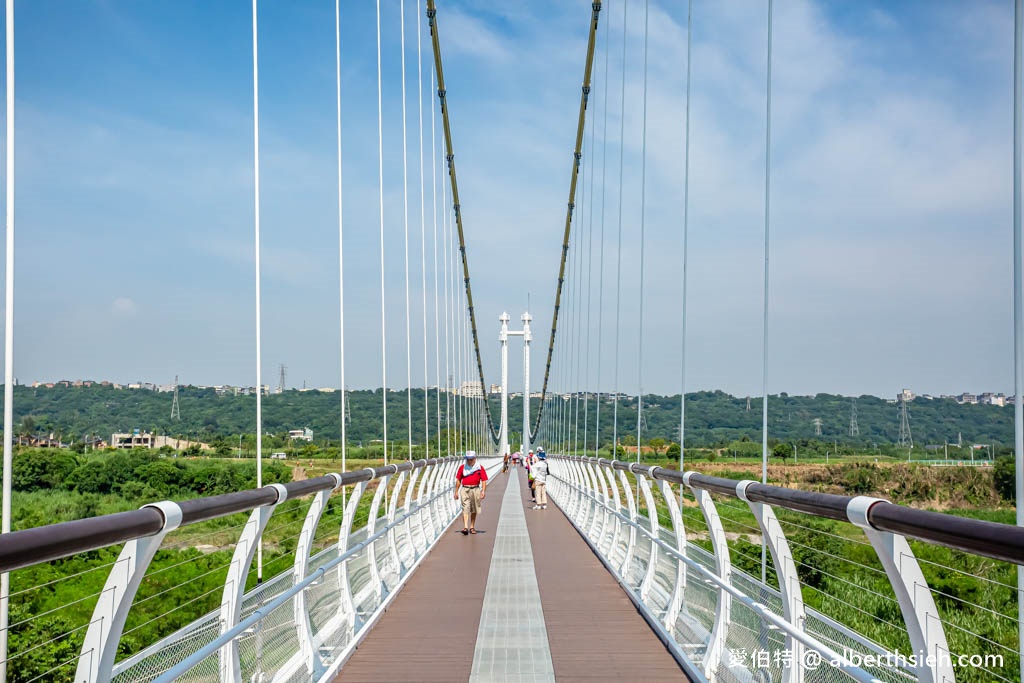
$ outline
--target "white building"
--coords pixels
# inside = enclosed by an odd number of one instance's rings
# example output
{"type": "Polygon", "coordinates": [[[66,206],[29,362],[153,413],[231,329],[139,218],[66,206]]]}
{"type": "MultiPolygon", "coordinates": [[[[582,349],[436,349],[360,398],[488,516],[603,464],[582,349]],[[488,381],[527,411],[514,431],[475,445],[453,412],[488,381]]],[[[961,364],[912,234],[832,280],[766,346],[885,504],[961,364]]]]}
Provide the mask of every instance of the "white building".
{"type": "Polygon", "coordinates": [[[914,400],[915,396],[911,390],[905,388],[897,394],[897,401],[910,402],[914,400]]]}
{"type": "Polygon", "coordinates": [[[308,428],[289,430],[289,438],[292,440],[300,440],[310,442],[313,440],[313,431],[308,428]]]}
{"type": "Polygon", "coordinates": [[[139,447],[140,448],[148,448],[150,449],[155,447],[154,434],[147,432],[143,432],[139,430],[134,430],[130,433],[113,433],[111,439],[110,444],[111,448],[127,449],[139,447]]]}
{"type": "Polygon", "coordinates": [[[481,382],[477,381],[463,381],[459,390],[459,394],[466,397],[475,398],[480,398],[484,397],[483,386],[481,382]]]}

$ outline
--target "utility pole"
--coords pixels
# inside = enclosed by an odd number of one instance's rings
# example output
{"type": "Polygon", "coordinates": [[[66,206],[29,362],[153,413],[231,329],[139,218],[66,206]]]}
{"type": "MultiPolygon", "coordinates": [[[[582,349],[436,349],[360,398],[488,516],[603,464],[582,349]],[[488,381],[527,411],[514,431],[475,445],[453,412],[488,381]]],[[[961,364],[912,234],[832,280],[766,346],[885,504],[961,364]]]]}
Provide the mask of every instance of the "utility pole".
{"type": "Polygon", "coordinates": [[[859,436],[859,430],[856,397],[852,397],[851,400],[851,410],[849,430],[849,436],[854,437],[859,436]]]}
{"type": "Polygon", "coordinates": [[[822,418],[814,418],[812,422],[813,422],[815,429],[815,436],[822,436],[822,418]]]}
{"type": "Polygon", "coordinates": [[[173,398],[171,410],[171,420],[180,420],[179,390],[178,388],[179,384],[177,375],[175,378],[173,393],[173,398]]]}
{"type": "Polygon", "coordinates": [[[278,389],[279,394],[285,391],[286,380],[287,366],[284,364],[280,364],[280,375],[278,389]]]}

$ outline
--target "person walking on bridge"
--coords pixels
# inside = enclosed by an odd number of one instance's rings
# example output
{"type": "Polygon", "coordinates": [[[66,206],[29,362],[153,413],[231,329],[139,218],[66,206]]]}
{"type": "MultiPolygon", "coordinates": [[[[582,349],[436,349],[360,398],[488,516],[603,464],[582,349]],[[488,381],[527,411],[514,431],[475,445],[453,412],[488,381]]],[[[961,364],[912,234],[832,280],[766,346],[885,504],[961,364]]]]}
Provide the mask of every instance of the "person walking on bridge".
{"type": "Polygon", "coordinates": [[[533,467],[534,487],[534,491],[536,503],[532,509],[547,509],[546,481],[549,473],[548,464],[546,460],[546,454],[542,449],[538,449],[537,460],[533,467]]]}
{"type": "Polygon", "coordinates": [[[485,496],[487,481],[487,472],[477,461],[476,452],[467,450],[464,457],[466,462],[457,469],[454,499],[461,500],[464,528],[460,531],[463,535],[476,534],[475,522],[485,496]]]}

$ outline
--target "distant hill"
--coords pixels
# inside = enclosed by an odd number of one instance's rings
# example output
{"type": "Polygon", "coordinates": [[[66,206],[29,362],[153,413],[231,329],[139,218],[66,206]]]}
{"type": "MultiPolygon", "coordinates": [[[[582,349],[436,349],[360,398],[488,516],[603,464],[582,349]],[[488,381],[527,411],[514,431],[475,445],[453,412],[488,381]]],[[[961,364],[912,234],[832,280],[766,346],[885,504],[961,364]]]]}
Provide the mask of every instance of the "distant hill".
{"type": "MultiPolygon", "coordinates": [[[[170,420],[172,394],[139,389],[118,389],[95,385],[91,387],[15,388],[14,420],[37,433],[60,433],[66,441],[92,434],[109,438],[111,433],[138,429],[202,439],[225,438],[255,430],[255,396],[218,396],[213,389],[180,388],[180,420],[170,420]]],[[[857,396],[859,437],[848,436],[851,398],[836,395],[790,396],[783,394],[769,396],[770,437],[783,441],[816,440],[863,447],[896,443],[899,423],[897,405],[873,396],[857,396]],[[814,418],[821,418],[821,437],[815,437],[814,418]]],[[[951,399],[917,399],[907,405],[915,446],[956,442],[960,433],[965,443],[1013,444],[1013,408],[983,405],[960,405],[951,399]]],[[[686,429],[688,447],[721,445],[746,438],[758,442],[761,437],[761,399],[751,398],[749,412],[746,397],[735,397],[717,390],[687,394],[686,429]]],[[[317,442],[340,439],[341,393],[291,390],[263,398],[264,430],[276,434],[292,429],[310,427],[317,442]]],[[[347,429],[350,443],[359,443],[383,438],[382,391],[349,391],[351,421],[347,429]]],[[[678,440],[680,397],[648,395],[644,400],[645,440],[658,437],[670,442],[678,440]]],[[[589,443],[593,443],[594,426],[599,422],[602,446],[612,443],[614,402],[605,394],[599,402],[592,396],[579,399],[579,439],[583,439],[584,421],[589,443]]],[[[405,390],[387,393],[389,438],[404,440],[407,430],[407,398],[405,390]]],[[[619,437],[636,433],[636,398],[629,397],[618,400],[619,437]]],[[[423,441],[424,390],[412,390],[413,441],[423,441]]],[[[510,430],[515,436],[522,430],[522,400],[510,400],[510,430]]],[[[429,392],[430,434],[437,434],[436,392],[429,392]]],[[[493,416],[500,415],[498,398],[490,398],[493,416]]],[[[549,400],[549,409],[559,404],[569,407],[560,396],[549,400]]],[[[441,395],[442,427],[446,399],[441,395]]],[[[534,417],[539,406],[535,399],[531,405],[534,417]]],[[[576,398],[571,399],[573,415],[577,409],[576,398]]]]}

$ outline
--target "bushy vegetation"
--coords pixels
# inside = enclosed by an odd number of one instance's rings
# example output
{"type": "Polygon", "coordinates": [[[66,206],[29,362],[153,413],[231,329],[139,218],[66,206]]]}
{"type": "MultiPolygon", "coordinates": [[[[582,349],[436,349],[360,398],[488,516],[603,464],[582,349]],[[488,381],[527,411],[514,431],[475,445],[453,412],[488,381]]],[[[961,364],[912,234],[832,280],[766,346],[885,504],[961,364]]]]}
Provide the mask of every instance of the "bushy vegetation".
{"type": "MultiPolygon", "coordinates": [[[[63,450],[39,449],[20,449],[13,455],[12,486],[15,491],[69,491],[84,494],[114,494],[130,500],[153,498],[176,498],[219,494],[255,487],[257,465],[251,460],[237,462],[169,456],[165,453],[140,449],[95,452],[86,456],[63,450]]],[[[276,462],[268,462],[263,469],[264,484],[288,480],[290,473],[288,468],[276,462]]]]}

